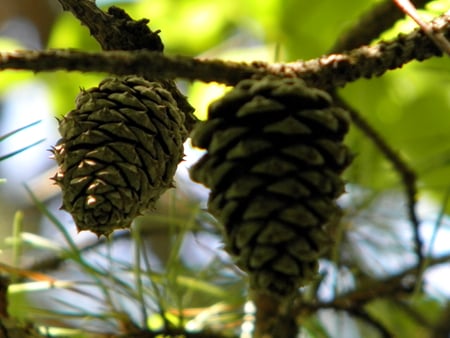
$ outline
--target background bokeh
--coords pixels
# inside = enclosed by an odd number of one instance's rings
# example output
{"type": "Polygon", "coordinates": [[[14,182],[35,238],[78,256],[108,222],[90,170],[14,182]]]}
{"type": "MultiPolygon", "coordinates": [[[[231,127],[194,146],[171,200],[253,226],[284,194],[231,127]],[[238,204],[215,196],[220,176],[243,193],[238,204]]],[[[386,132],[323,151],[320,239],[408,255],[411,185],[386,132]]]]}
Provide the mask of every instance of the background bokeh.
{"type": "MultiPolygon", "coordinates": [[[[166,53],[234,60],[290,61],[318,57],[331,48],[340,33],[357,20],[358,16],[379,1],[363,1],[249,0],[245,1],[167,0],[98,1],[99,6],[117,5],[124,8],[134,19],[149,17],[152,30],[160,29],[166,53]]],[[[450,254],[449,236],[450,142],[450,64],[447,58],[436,58],[422,63],[413,62],[400,69],[371,80],[359,80],[340,89],[341,93],[417,171],[419,179],[419,209],[426,249],[436,255],[450,254]]],[[[20,210],[23,214],[23,230],[62,243],[62,236],[36,207],[25,188],[25,184],[66,227],[80,247],[96,243],[96,237],[89,233],[77,234],[71,216],[59,210],[61,194],[49,179],[56,170],[48,149],[59,139],[56,119],[72,109],[79,89],[95,86],[106,74],[56,72],[35,74],[21,71],[2,71],[0,75],[0,136],[36,121],[41,121],[0,143],[0,157],[43,139],[41,143],[0,163],[0,177],[7,180],[0,185],[0,239],[11,236],[15,217],[20,210]]],[[[414,264],[415,257],[411,251],[412,234],[405,207],[406,202],[398,175],[365,135],[353,127],[346,141],[355,154],[355,161],[345,174],[348,192],[340,201],[346,213],[344,220],[349,231],[348,255],[360,256],[360,264],[373,276],[389,275],[403,267],[414,264]]],[[[71,14],[63,12],[56,0],[24,1],[0,0],[0,50],[62,48],[100,50],[95,41],[71,14]]],[[[174,243],[167,223],[181,221],[205,224],[212,221],[200,211],[205,207],[206,189],[189,181],[187,169],[201,153],[186,143],[186,161],[181,164],[177,176],[177,187],[164,195],[153,214],[139,219],[137,223],[146,241],[149,256],[155,269],[162,268],[170,261],[174,243]]],[[[181,261],[186,270],[201,270],[218,260],[228,263],[228,258],[221,250],[221,242],[216,230],[185,232],[180,247],[181,261]]],[[[218,84],[190,83],[179,80],[179,86],[188,96],[200,119],[205,119],[208,103],[223,94],[226,88],[218,84]]],[[[431,300],[446,304],[450,295],[450,267],[448,263],[428,271],[426,288],[431,300]]],[[[358,337],[360,332],[353,322],[323,311],[322,318],[325,326],[333,327],[336,337],[358,337]]],[[[425,18],[431,18],[450,9],[450,0],[431,1],[421,13],[425,18]]],[[[114,246],[114,254],[132,263],[130,236],[123,236],[114,246]]],[[[29,267],[44,258],[36,249],[24,250],[20,264],[29,267]]],[[[400,32],[408,32],[416,26],[409,20],[403,20],[381,38],[394,38],[400,32]]],[[[329,273],[329,289],[323,289],[323,298],[332,297],[335,292],[332,267],[322,266],[329,273]]],[[[82,274],[67,266],[56,272],[62,278],[84,278],[82,274]]],[[[0,254],[0,262],[17,263],[6,244],[0,254]]],[[[222,274],[235,281],[238,289],[244,286],[238,282],[239,273],[229,270],[222,274]]],[[[354,279],[340,279],[340,288],[351,288],[354,279]]],[[[93,256],[100,260],[98,252],[93,256]]],[[[109,250],[106,246],[99,250],[109,250]]]]}

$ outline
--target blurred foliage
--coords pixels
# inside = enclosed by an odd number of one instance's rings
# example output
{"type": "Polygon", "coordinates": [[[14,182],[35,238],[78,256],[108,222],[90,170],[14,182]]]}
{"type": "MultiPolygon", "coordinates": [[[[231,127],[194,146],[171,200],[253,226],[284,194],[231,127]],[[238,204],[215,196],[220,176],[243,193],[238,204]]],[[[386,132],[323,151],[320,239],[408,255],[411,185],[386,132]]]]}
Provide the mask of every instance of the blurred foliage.
{"type": "MultiPolygon", "coordinates": [[[[8,313],[13,317],[39,324],[42,333],[49,333],[53,337],[93,337],[97,333],[129,331],[150,329],[155,330],[183,327],[191,331],[210,329],[221,330],[225,333],[233,334],[241,320],[242,314],[240,310],[245,300],[243,292],[244,283],[230,268],[229,262],[216,257],[201,269],[187,266],[182,259],[181,248],[186,235],[198,227],[196,217],[199,212],[198,208],[190,208],[190,217],[186,218],[175,217],[167,226],[172,234],[171,253],[163,270],[152,265],[146,241],[138,222],[132,231],[133,244],[128,243],[127,254],[114,248],[121,246],[121,239],[116,237],[104,240],[104,244],[82,251],[76,244],[70,233],[54,214],[29,191],[31,197],[39,209],[51,222],[53,227],[64,239],[63,243],[23,231],[14,238],[7,239],[6,243],[35,250],[41,258],[51,254],[59,258],[64,264],[59,271],[70,270],[76,279],[66,280],[52,274],[44,274],[26,270],[14,270],[21,277],[27,277],[32,281],[17,281],[8,287],[8,313]]],[[[123,239],[128,240],[131,234],[125,230],[123,239]]],[[[152,214],[147,221],[152,222],[152,214]]]]}
{"type": "Polygon", "coordinates": [[[367,306],[369,311],[382,321],[393,332],[401,332],[401,336],[404,337],[419,338],[427,336],[427,331],[432,325],[437,323],[439,314],[442,308],[441,304],[435,300],[425,298],[421,297],[421,298],[406,302],[394,302],[388,299],[382,299],[374,301],[367,306]]]}
{"type": "MultiPolygon", "coordinates": [[[[239,0],[217,1],[195,0],[137,0],[133,1],[97,1],[101,6],[120,5],[135,19],[149,18],[151,30],[160,29],[166,53],[239,60],[289,61],[312,58],[325,54],[342,32],[358,19],[361,14],[379,1],[346,0],[337,2],[332,0],[313,1],[305,0],[239,0]]],[[[450,186],[450,64],[447,57],[420,62],[414,62],[378,78],[358,81],[338,90],[411,165],[418,173],[422,197],[430,197],[438,205],[450,186]]],[[[354,164],[345,172],[346,179],[354,186],[374,196],[383,192],[402,188],[399,177],[386,160],[361,131],[353,127],[346,141],[355,154],[354,164]]],[[[220,291],[213,284],[203,285],[195,278],[200,276],[207,280],[220,268],[198,272],[181,266],[176,255],[179,251],[174,250],[171,265],[173,269],[158,277],[172,293],[167,297],[170,301],[148,318],[148,325],[154,327],[160,324],[159,316],[170,310],[178,315],[181,323],[182,315],[172,309],[181,308],[188,297],[191,302],[201,295],[200,300],[211,299],[219,305],[220,291]],[[181,290],[175,288],[181,284],[181,290]]],[[[420,314],[428,324],[435,322],[444,305],[424,295],[406,307],[382,299],[367,306],[367,310],[393,330],[399,337],[425,337],[427,328],[412,313],[420,314]]],[[[61,115],[71,110],[80,87],[88,88],[97,84],[105,75],[59,72],[32,75],[26,72],[4,71],[0,84],[0,94],[11,86],[36,76],[45,80],[51,90],[56,114],[61,115]]],[[[70,48],[95,51],[100,49],[87,30],[70,13],[62,13],[55,25],[48,48],[70,48]]],[[[205,119],[207,104],[227,89],[218,84],[187,83],[183,81],[180,86],[186,91],[200,118],[205,119]]],[[[56,248],[47,243],[51,249],[72,259],[81,269],[90,270],[96,278],[104,278],[107,272],[96,266],[91,266],[73,252],[73,248],[56,248]]],[[[305,320],[304,327],[311,337],[336,337],[320,316],[305,320]]],[[[450,0],[435,0],[420,12],[428,19],[450,9],[450,0]]],[[[416,27],[410,20],[404,19],[382,35],[383,40],[393,38],[400,32],[407,32],[416,27]]],[[[122,275],[143,274],[145,269],[132,271],[132,267],[113,258],[112,262],[119,265],[122,275]]],[[[109,282],[131,298],[131,286],[116,279],[109,282]]],[[[356,329],[363,337],[377,337],[373,330],[362,324],[356,329]]],[[[14,312],[23,312],[23,302],[18,291],[15,300],[17,308],[14,312]]],[[[0,50],[21,47],[1,39],[0,50]]],[[[155,293],[147,275],[145,292],[155,293]]],[[[363,209],[364,199],[356,196],[353,205],[360,203],[363,209]]],[[[365,219],[366,224],[373,225],[378,222],[365,219]]],[[[240,291],[240,285],[233,285],[237,295],[240,291]]],[[[380,228],[386,221],[379,216],[380,228]]],[[[98,313],[91,313],[92,318],[99,317],[98,313]]],[[[36,237],[30,244],[37,246],[36,237]]],[[[82,314],[74,309],[74,316],[82,314]]],[[[393,207],[402,207],[400,202],[393,207]]],[[[450,205],[445,209],[450,213],[450,205]]]]}
{"type": "MultiPolygon", "coordinates": [[[[422,187],[436,192],[448,190],[450,173],[448,169],[448,149],[450,130],[449,118],[450,98],[448,94],[450,90],[450,66],[446,59],[436,59],[423,64],[414,62],[404,67],[401,71],[390,73],[378,79],[364,80],[349,85],[341,91],[348,101],[364,115],[374,128],[378,130],[385,139],[406,158],[414,169],[418,171],[422,187]]],[[[360,132],[354,130],[348,139],[349,144],[356,154],[356,158],[354,163],[347,173],[350,181],[375,189],[383,189],[398,184],[398,179],[386,164],[382,156],[360,132]]]]}

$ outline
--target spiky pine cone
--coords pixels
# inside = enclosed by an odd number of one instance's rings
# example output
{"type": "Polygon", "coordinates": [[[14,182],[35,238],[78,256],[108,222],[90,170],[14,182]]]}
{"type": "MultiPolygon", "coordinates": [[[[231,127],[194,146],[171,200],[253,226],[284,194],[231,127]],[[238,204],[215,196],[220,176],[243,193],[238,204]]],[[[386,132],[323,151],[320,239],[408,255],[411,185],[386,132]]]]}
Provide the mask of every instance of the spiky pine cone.
{"type": "Polygon", "coordinates": [[[120,78],[107,78],[97,87],[81,92],[76,101],[76,108],[68,113],[59,123],[59,130],[62,137],[52,150],[59,167],[54,179],[63,191],[63,203],[62,208],[71,213],[79,231],[89,230],[99,235],[107,235],[115,229],[129,227],[135,217],[152,208],[155,202],[164,191],[173,185],[173,179],[177,166],[183,155],[183,143],[188,135],[184,125],[184,115],[178,108],[170,92],[166,90],[157,82],[150,82],[138,76],[128,76],[120,78]]]}
{"type": "Polygon", "coordinates": [[[332,242],[329,232],[329,225],[340,211],[334,200],[345,190],[340,174],[350,162],[351,155],[342,141],[349,128],[349,116],[345,110],[332,106],[332,98],[322,90],[307,87],[302,80],[269,76],[258,80],[250,79],[242,81],[230,92],[209,107],[209,120],[200,124],[193,130],[192,141],[194,146],[207,149],[207,153],[191,168],[191,177],[211,189],[207,208],[224,226],[226,249],[235,256],[237,265],[249,273],[251,288],[280,296],[287,296],[313,279],[317,273],[319,257],[327,250],[332,242]]]}

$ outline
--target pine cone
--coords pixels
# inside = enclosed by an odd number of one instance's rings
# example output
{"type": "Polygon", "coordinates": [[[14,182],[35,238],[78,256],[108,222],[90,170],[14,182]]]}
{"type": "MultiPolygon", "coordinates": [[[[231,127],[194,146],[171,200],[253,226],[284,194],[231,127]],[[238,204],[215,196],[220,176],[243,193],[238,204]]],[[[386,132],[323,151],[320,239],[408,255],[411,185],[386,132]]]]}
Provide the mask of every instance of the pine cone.
{"type": "Polygon", "coordinates": [[[63,191],[63,203],[62,208],[71,213],[79,231],[90,230],[98,235],[106,235],[118,228],[128,228],[135,217],[152,208],[155,202],[164,191],[173,186],[173,179],[177,166],[183,155],[183,143],[188,135],[184,125],[184,115],[178,108],[170,93],[158,83],[147,81],[135,75],[121,78],[107,78],[97,87],[81,92],[76,101],[76,108],[68,113],[59,123],[59,130],[62,136],[52,151],[60,167],[54,178],[63,191]]]}
{"type": "Polygon", "coordinates": [[[207,209],[223,224],[226,248],[236,259],[237,265],[248,272],[252,288],[281,296],[289,295],[299,287],[309,282],[316,276],[319,258],[329,247],[332,241],[329,232],[329,226],[340,212],[334,200],[345,190],[340,174],[350,162],[351,155],[342,141],[349,128],[349,117],[347,112],[331,105],[332,99],[327,93],[318,89],[308,88],[301,79],[281,79],[271,76],[258,80],[243,80],[230,92],[209,107],[209,120],[201,123],[193,130],[192,141],[194,146],[207,149],[207,153],[191,168],[191,178],[211,188],[207,209]]]}

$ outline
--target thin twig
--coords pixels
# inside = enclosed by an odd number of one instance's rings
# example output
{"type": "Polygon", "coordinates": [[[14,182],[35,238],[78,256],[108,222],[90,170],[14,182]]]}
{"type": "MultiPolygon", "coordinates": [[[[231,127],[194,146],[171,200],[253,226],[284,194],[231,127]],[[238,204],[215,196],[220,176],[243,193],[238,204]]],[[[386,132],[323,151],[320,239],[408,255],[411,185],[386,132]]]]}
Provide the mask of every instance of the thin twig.
{"type": "MultiPolygon", "coordinates": [[[[409,166],[399,153],[394,150],[390,146],[376,130],[354,109],[344,102],[340,100],[339,104],[344,107],[350,114],[353,122],[377,147],[391,163],[400,176],[404,186],[407,199],[408,216],[411,222],[413,230],[415,251],[417,256],[419,269],[418,270],[418,277],[420,277],[420,272],[424,262],[423,253],[423,243],[420,234],[420,222],[416,212],[417,196],[417,182],[416,173],[409,166]]],[[[420,279],[415,282],[420,284],[420,279]]]]}
{"type": "Polygon", "coordinates": [[[450,56],[450,43],[445,37],[440,34],[436,34],[433,29],[429,24],[422,20],[414,5],[408,0],[393,0],[394,3],[403,11],[414,20],[417,24],[425,33],[442,51],[446,53],[450,56]]]}
{"type": "MultiPolygon", "coordinates": [[[[409,278],[418,273],[419,267],[415,265],[389,277],[378,280],[371,280],[361,283],[362,287],[358,289],[350,291],[340,295],[333,300],[328,302],[309,302],[299,301],[296,306],[292,311],[295,316],[304,318],[309,315],[313,314],[322,309],[331,309],[339,311],[344,311],[365,321],[375,327],[385,337],[393,337],[383,324],[362,309],[364,305],[372,301],[387,298],[392,299],[399,302],[414,291],[414,285],[410,283],[409,278]]],[[[434,266],[450,262],[450,254],[434,258],[429,258],[430,266],[434,266]]],[[[439,333],[448,332],[448,325],[444,325],[444,330],[436,329],[439,333]]],[[[441,323],[448,323],[448,317],[441,323]]],[[[435,335],[440,338],[444,336],[435,335]]]]}
{"type": "MultiPolygon", "coordinates": [[[[386,0],[376,4],[360,17],[357,22],[342,34],[330,51],[332,53],[338,53],[365,45],[369,44],[373,40],[379,37],[381,33],[393,26],[395,22],[402,18],[403,13],[397,9],[394,3],[390,0],[386,0]]],[[[416,0],[414,2],[417,8],[422,7],[431,0],[416,0]]]]}
{"type": "MultiPolygon", "coordinates": [[[[327,302],[311,302],[299,301],[293,309],[293,313],[297,316],[306,314],[310,315],[320,309],[333,309],[346,311],[347,309],[360,307],[372,301],[387,298],[399,300],[403,299],[412,293],[414,288],[413,281],[409,279],[418,273],[419,267],[415,265],[405,269],[396,274],[386,278],[375,280],[376,279],[368,280],[361,284],[361,287],[339,295],[331,301],[327,302]]],[[[450,254],[429,259],[429,266],[431,267],[450,262],[450,254]]]]}
{"type": "MultiPolygon", "coordinates": [[[[349,110],[353,121],[358,128],[365,133],[392,164],[401,177],[405,187],[408,203],[408,216],[413,226],[415,247],[416,254],[418,258],[418,265],[424,269],[423,253],[422,250],[423,245],[420,236],[419,227],[420,223],[416,211],[416,197],[417,193],[415,172],[408,166],[406,162],[383,138],[356,110],[350,107],[343,99],[336,96],[341,105],[346,106],[349,110]]],[[[398,0],[388,0],[379,4],[371,11],[362,16],[357,24],[348,31],[338,42],[331,51],[337,52],[341,52],[346,49],[354,47],[360,44],[368,44],[371,40],[375,38],[402,16],[402,12],[397,10],[398,0]]],[[[421,269],[418,270],[416,286],[420,288],[421,269]]],[[[424,6],[428,1],[415,1],[416,6],[424,6]]],[[[431,26],[426,24],[428,31],[424,30],[426,35],[430,35],[431,26]]],[[[419,20],[424,26],[425,23],[419,20]]]]}
{"type": "Polygon", "coordinates": [[[337,311],[342,311],[347,313],[359,319],[364,321],[373,327],[381,333],[382,337],[386,338],[390,338],[394,337],[392,333],[385,327],[385,325],[375,318],[369,313],[362,308],[358,303],[357,305],[350,303],[338,303],[331,302],[327,303],[318,303],[316,304],[306,303],[302,305],[301,314],[309,314],[314,313],[322,309],[331,309],[337,311]]]}

